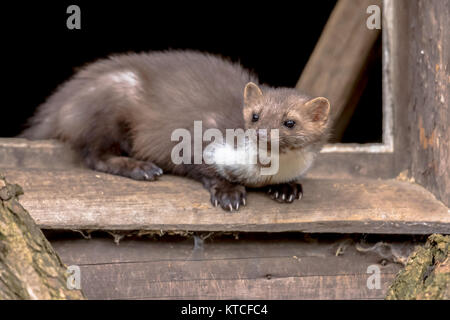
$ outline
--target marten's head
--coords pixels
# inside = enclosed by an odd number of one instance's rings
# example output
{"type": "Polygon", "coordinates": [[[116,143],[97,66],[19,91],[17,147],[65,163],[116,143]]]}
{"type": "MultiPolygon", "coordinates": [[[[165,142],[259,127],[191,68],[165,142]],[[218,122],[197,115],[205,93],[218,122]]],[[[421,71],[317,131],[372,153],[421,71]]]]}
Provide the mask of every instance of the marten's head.
{"type": "MultiPolygon", "coordinates": [[[[283,88],[273,89],[269,88],[262,90],[255,84],[251,82],[246,85],[244,92],[244,106],[243,110],[245,125],[245,129],[255,129],[260,135],[262,129],[266,129],[269,135],[271,129],[279,129],[279,142],[280,150],[286,149],[301,148],[314,143],[325,140],[329,123],[330,104],[328,100],[322,97],[316,98],[311,98],[300,93],[294,89],[283,88]]],[[[268,138],[270,142],[270,135],[268,138]]]]}

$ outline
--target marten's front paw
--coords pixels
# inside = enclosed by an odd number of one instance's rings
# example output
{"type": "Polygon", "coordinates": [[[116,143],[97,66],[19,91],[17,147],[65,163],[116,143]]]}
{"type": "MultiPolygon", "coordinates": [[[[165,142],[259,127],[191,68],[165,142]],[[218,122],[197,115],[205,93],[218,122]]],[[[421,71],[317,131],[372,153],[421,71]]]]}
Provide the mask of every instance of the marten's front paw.
{"type": "Polygon", "coordinates": [[[216,207],[220,206],[223,209],[230,212],[234,211],[238,211],[242,204],[244,207],[246,204],[246,191],[245,187],[241,185],[225,184],[216,185],[210,189],[211,197],[211,203],[216,207]]]}
{"type": "Polygon", "coordinates": [[[284,184],[274,185],[267,187],[267,192],[272,199],[282,203],[292,203],[296,199],[301,199],[303,195],[302,185],[297,183],[286,183],[284,184]]]}

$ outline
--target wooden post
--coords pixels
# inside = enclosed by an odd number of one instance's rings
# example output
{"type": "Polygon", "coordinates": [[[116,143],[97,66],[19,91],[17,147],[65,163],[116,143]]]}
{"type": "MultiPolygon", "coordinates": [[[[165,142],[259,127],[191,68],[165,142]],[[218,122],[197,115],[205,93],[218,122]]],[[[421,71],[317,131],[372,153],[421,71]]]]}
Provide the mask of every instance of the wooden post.
{"type": "Polygon", "coordinates": [[[372,5],[382,6],[382,0],[339,0],[328,21],[316,47],[305,68],[298,83],[297,88],[311,95],[327,97],[331,101],[333,119],[337,119],[346,107],[350,109],[359,101],[354,97],[361,89],[361,81],[372,49],[381,31],[377,29],[370,30],[367,26],[368,13],[367,8],[372,5]]]}
{"type": "Polygon", "coordinates": [[[391,28],[388,33],[387,40],[390,52],[390,64],[389,77],[392,98],[391,102],[395,111],[395,165],[397,172],[408,170],[409,174],[417,182],[429,190],[446,205],[450,206],[450,56],[450,0],[386,0],[386,5],[389,9],[389,14],[386,18],[391,28]]]}
{"type": "Polygon", "coordinates": [[[66,269],[60,260],[58,256],[28,213],[18,202],[18,196],[24,192],[19,186],[7,183],[4,177],[0,174],[0,300],[9,299],[83,299],[82,291],[66,289],[66,269]]]}

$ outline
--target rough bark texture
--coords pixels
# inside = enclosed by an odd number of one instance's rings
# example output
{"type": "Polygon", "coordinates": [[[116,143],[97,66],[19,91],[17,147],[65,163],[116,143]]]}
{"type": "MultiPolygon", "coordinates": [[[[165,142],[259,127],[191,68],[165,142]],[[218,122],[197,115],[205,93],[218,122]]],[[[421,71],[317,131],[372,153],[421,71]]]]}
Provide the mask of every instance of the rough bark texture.
{"type": "Polygon", "coordinates": [[[395,109],[395,139],[396,167],[398,172],[408,169],[410,174],[417,182],[425,187],[448,206],[450,206],[450,93],[449,85],[450,73],[450,0],[390,0],[393,10],[392,24],[394,28],[390,30],[389,39],[392,47],[391,58],[392,68],[391,73],[392,81],[393,105],[395,109]]]}
{"type": "Polygon", "coordinates": [[[397,276],[394,282],[388,290],[387,299],[391,300],[398,299],[406,300],[415,299],[450,299],[450,236],[431,235],[424,247],[419,247],[409,258],[406,267],[397,276]]]}
{"type": "Polygon", "coordinates": [[[0,173],[0,300],[7,299],[83,299],[82,293],[77,290],[70,290],[66,288],[66,268],[62,263],[58,256],[28,213],[18,202],[18,198],[23,192],[20,186],[7,183],[4,177],[0,173]]]}

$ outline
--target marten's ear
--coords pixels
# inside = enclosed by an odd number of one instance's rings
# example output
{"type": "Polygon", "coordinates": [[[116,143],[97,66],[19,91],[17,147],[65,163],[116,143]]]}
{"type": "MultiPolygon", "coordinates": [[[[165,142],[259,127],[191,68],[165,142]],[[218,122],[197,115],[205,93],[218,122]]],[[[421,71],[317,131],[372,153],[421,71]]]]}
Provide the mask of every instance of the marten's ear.
{"type": "Polygon", "coordinates": [[[244,93],[244,103],[245,105],[249,105],[251,104],[263,95],[262,91],[261,90],[255,83],[251,82],[250,82],[245,86],[244,93]]]}
{"type": "Polygon", "coordinates": [[[318,124],[321,125],[326,125],[328,121],[330,110],[330,104],[329,100],[323,97],[319,97],[308,101],[305,105],[305,107],[310,118],[313,122],[318,124]]]}

